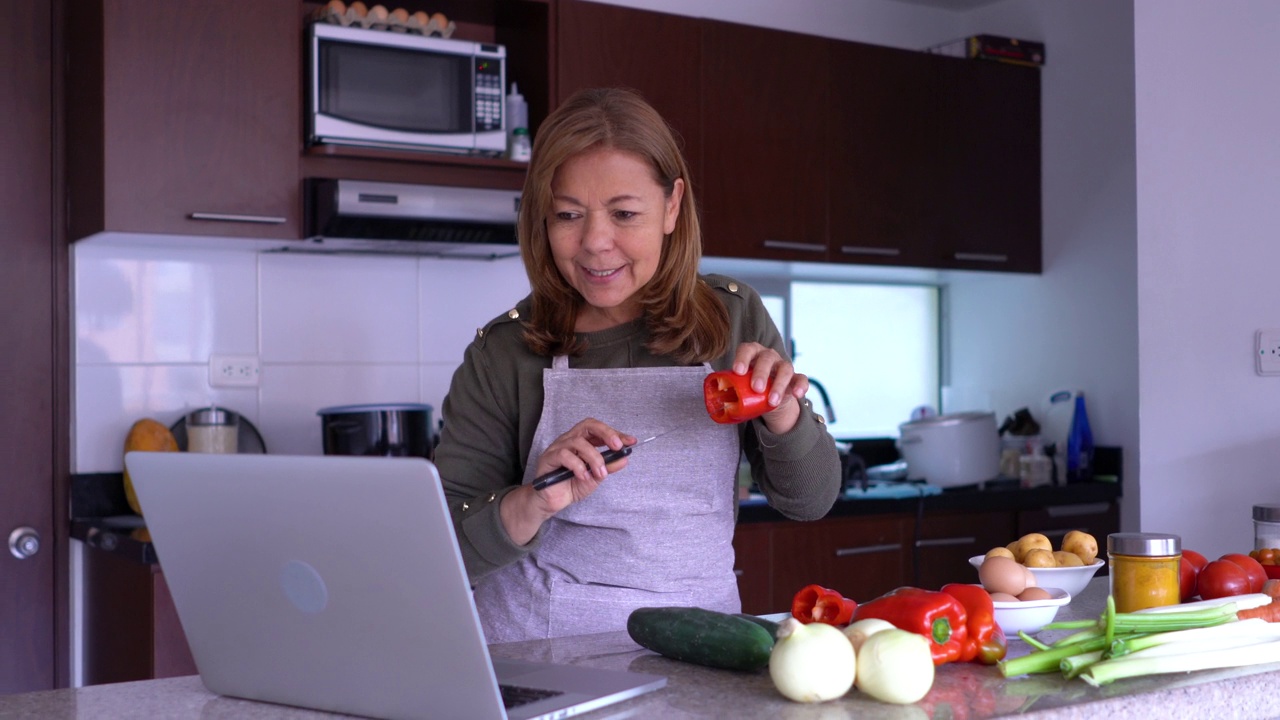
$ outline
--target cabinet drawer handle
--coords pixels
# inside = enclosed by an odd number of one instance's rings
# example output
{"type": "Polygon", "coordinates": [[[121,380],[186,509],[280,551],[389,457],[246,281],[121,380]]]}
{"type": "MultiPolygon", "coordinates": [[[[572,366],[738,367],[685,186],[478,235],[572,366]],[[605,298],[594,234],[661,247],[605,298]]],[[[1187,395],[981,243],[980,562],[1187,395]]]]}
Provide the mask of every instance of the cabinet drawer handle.
{"type": "Polygon", "coordinates": [[[1069,517],[1105,513],[1109,509],[1110,504],[1106,502],[1100,502],[1096,503],[1090,503],[1066,505],[1049,506],[1044,509],[1050,517],[1069,517]]]}
{"type": "Polygon", "coordinates": [[[251,215],[216,213],[192,212],[188,218],[195,220],[200,220],[265,224],[283,224],[287,222],[286,217],[273,216],[251,215]]]}
{"type": "Polygon", "coordinates": [[[902,549],[902,543],[895,543],[891,544],[885,544],[865,546],[849,548],[840,548],[835,551],[836,557],[843,557],[866,554],[895,551],[902,549]]]}
{"type": "MultiPolygon", "coordinates": [[[[1066,533],[1072,531],[1069,529],[1057,529],[1045,530],[1032,530],[1028,532],[1036,532],[1041,534],[1052,540],[1064,537],[1066,533]]],[[[1092,534],[1092,532],[1089,527],[1081,526],[1073,529],[1092,534]]]]}
{"type": "Polygon", "coordinates": [[[969,261],[999,263],[1005,263],[1009,261],[1008,254],[984,253],[956,252],[954,258],[960,261],[969,261]]]}
{"type": "Polygon", "coordinates": [[[915,542],[916,547],[935,547],[965,545],[976,544],[976,537],[969,537],[957,537],[929,539],[922,539],[915,542]]]}
{"type": "Polygon", "coordinates": [[[895,257],[901,254],[900,248],[867,247],[863,246],[850,246],[846,245],[841,247],[841,253],[848,255],[865,255],[889,257],[895,257]]]}
{"type": "Polygon", "coordinates": [[[744,571],[740,569],[734,569],[734,573],[735,577],[741,577],[744,575],[744,571]]]}
{"type": "Polygon", "coordinates": [[[825,244],[795,242],[774,240],[764,240],[764,248],[775,249],[792,250],[810,252],[825,252],[827,248],[825,244]]]}

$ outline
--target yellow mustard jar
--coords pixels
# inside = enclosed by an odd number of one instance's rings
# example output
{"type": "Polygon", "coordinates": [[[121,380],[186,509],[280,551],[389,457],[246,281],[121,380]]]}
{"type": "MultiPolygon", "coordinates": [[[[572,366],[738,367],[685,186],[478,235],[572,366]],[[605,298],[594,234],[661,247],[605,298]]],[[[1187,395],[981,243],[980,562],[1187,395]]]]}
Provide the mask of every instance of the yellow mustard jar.
{"type": "Polygon", "coordinates": [[[1179,535],[1160,533],[1113,533],[1107,537],[1107,551],[1109,560],[1110,588],[1117,612],[1132,612],[1146,608],[1175,605],[1180,602],[1180,570],[1181,544],[1179,535]]]}

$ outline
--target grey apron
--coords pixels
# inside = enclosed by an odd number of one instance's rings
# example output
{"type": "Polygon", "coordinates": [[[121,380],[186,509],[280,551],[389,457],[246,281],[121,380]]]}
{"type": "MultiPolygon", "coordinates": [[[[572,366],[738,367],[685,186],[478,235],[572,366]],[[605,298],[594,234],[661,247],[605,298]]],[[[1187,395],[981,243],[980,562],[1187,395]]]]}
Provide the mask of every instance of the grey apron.
{"type": "Polygon", "coordinates": [[[565,357],[555,357],[551,368],[544,371],[544,408],[532,444],[523,482],[532,482],[537,460],[550,443],[581,420],[592,416],[641,439],[676,428],[683,428],[636,449],[624,470],[607,477],[589,497],[562,510],[545,524],[540,548],[522,560],[492,573],[477,585],[474,596],[489,643],[624,630],[629,613],[637,607],[689,605],[727,612],[740,612],[732,544],[735,523],[736,479],[740,453],[736,426],[715,424],[707,417],[702,389],[708,366],[571,370],[565,357]]]}

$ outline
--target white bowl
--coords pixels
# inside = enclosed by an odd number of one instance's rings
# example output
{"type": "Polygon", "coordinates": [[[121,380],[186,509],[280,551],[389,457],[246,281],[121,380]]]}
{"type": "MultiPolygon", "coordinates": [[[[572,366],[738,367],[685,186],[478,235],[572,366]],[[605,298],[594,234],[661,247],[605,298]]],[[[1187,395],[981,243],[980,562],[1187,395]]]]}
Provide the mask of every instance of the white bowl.
{"type": "Polygon", "coordinates": [[[1034,633],[1053,621],[1060,607],[1067,605],[1071,599],[1071,595],[1062,589],[1047,587],[1043,588],[1051,594],[1051,599],[1025,601],[993,602],[995,619],[1004,632],[1007,638],[1014,639],[1019,631],[1034,633]]]}
{"type": "MultiPolygon", "coordinates": [[[[1041,568],[1029,568],[1035,577],[1037,586],[1049,588],[1061,588],[1072,596],[1080,594],[1100,568],[1105,564],[1105,560],[1098,558],[1090,565],[1075,567],[1041,568]]],[[[979,555],[969,558],[969,563],[977,570],[983,563],[986,555],[979,555]]]]}

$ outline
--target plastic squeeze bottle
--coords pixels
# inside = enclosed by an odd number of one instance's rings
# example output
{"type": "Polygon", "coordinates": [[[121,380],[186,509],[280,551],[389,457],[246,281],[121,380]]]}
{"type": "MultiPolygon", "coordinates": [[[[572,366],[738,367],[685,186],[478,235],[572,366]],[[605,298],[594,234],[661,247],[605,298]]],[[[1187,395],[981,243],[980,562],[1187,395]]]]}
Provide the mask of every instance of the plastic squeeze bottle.
{"type": "Polygon", "coordinates": [[[531,145],[528,133],[528,106],[523,95],[519,93],[517,83],[512,82],[510,93],[506,98],[508,151],[508,157],[513,160],[529,161],[531,152],[531,145]],[[525,132],[519,134],[520,129],[525,132]]]}

